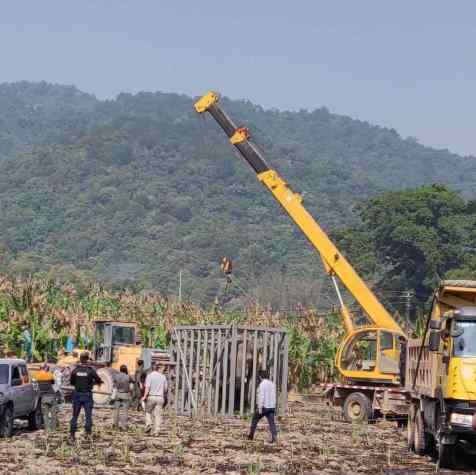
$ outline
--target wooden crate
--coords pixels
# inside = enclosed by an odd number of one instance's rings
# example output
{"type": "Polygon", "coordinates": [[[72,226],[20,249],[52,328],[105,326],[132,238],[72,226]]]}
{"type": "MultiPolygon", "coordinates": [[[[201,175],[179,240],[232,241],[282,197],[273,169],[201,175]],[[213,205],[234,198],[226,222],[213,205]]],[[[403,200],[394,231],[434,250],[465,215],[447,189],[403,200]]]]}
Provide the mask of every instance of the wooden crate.
{"type": "Polygon", "coordinates": [[[257,374],[260,369],[269,370],[271,380],[275,382],[277,389],[277,411],[284,415],[287,411],[288,357],[288,335],[286,330],[275,328],[252,327],[233,325],[208,325],[175,327],[172,334],[172,359],[175,363],[175,377],[172,390],[174,408],[178,414],[204,414],[228,416],[250,414],[254,409],[256,400],[257,374]]]}

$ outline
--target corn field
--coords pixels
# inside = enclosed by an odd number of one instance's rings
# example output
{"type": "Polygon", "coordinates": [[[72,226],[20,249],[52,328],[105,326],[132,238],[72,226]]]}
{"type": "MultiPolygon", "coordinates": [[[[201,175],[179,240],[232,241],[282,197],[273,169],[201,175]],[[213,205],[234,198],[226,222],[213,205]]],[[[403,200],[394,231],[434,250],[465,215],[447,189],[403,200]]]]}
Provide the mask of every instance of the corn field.
{"type": "Polygon", "coordinates": [[[195,305],[174,303],[155,291],[134,292],[127,290],[116,292],[103,288],[97,283],[75,286],[54,281],[31,278],[21,280],[0,275],[0,350],[4,355],[13,354],[35,361],[42,361],[53,358],[70,336],[79,347],[90,348],[92,344],[93,320],[107,319],[137,321],[141,340],[146,347],[167,347],[171,330],[175,325],[223,323],[239,322],[244,324],[283,327],[289,329],[289,343],[290,383],[299,389],[308,388],[314,383],[332,379],[334,375],[334,360],[336,349],[342,333],[339,316],[333,314],[323,317],[304,311],[293,314],[274,313],[268,310],[256,308],[238,312],[228,311],[218,307],[206,309],[195,305]]]}

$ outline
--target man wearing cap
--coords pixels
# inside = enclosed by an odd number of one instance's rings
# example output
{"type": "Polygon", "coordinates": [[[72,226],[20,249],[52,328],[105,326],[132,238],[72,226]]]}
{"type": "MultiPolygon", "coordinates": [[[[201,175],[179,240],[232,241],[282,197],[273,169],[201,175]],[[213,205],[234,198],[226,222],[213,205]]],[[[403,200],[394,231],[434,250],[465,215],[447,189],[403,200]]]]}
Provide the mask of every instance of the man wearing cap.
{"type": "Polygon", "coordinates": [[[41,397],[41,408],[46,431],[53,431],[57,429],[58,425],[58,404],[62,402],[61,387],[61,373],[59,369],[51,370],[47,362],[45,362],[40,368],[40,370],[36,373],[35,378],[39,386],[41,397]]]}
{"type": "Polygon", "coordinates": [[[119,372],[114,374],[113,379],[114,408],[113,413],[113,428],[116,429],[127,430],[128,418],[128,413],[131,397],[131,379],[128,374],[128,369],[126,365],[121,365],[119,372]]]}
{"type": "Polygon", "coordinates": [[[94,385],[100,385],[103,383],[94,368],[88,365],[89,357],[87,353],[83,352],[80,356],[80,362],[71,373],[70,382],[74,389],[72,398],[73,412],[70,427],[70,441],[74,442],[77,429],[77,421],[82,407],[84,408],[85,416],[85,430],[88,437],[90,437],[92,432],[92,417],[93,401],[92,390],[94,385]]]}
{"type": "Polygon", "coordinates": [[[152,372],[147,375],[145,382],[145,391],[142,400],[145,401],[145,413],[146,425],[145,432],[147,433],[151,431],[154,436],[158,436],[162,423],[162,410],[165,406],[167,402],[167,394],[168,386],[166,377],[162,372],[162,365],[156,363],[152,372]]]}

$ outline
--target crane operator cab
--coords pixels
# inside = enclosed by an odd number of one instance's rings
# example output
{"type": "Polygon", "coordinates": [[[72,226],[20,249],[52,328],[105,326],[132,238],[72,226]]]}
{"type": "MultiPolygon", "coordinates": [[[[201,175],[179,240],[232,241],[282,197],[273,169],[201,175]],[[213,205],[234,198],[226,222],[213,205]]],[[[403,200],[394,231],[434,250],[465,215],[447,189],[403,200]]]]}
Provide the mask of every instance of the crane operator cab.
{"type": "Polygon", "coordinates": [[[400,379],[400,370],[399,366],[400,354],[400,346],[399,337],[402,333],[374,327],[359,328],[348,334],[340,346],[336,358],[336,364],[344,378],[349,381],[362,381],[386,383],[391,384],[398,384],[400,379]]]}

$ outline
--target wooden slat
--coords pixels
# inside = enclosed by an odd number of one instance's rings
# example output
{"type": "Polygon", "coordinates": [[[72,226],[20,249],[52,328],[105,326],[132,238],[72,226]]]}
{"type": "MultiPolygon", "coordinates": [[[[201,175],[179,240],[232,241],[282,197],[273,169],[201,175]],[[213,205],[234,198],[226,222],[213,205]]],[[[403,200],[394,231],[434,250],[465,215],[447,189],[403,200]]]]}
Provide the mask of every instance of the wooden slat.
{"type": "Polygon", "coordinates": [[[233,326],[232,333],[231,351],[230,362],[230,386],[228,398],[228,415],[232,416],[234,412],[235,400],[235,383],[236,373],[237,351],[237,344],[238,334],[235,326],[233,326]]]}
{"type": "Polygon", "coordinates": [[[176,332],[176,343],[177,349],[176,353],[177,357],[176,357],[175,378],[175,391],[174,395],[175,399],[174,404],[176,413],[178,413],[179,409],[179,375],[182,373],[180,369],[180,362],[181,364],[180,353],[178,347],[180,347],[181,333],[182,332],[176,332]]]}
{"type": "Polygon", "coordinates": [[[208,376],[208,391],[207,400],[208,414],[212,414],[212,406],[213,396],[212,392],[213,388],[213,383],[215,376],[212,371],[215,363],[215,350],[216,330],[212,329],[211,332],[211,337],[210,358],[210,362],[208,376]]]}
{"type": "Polygon", "coordinates": [[[268,332],[266,331],[264,331],[263,338],[263,352],[262,365],[261,369],[263,370],[267,370],[268,348],[268,332]]]}
{"type": "Polygon", "coordinates": [[[246,365],[246,357],[248,330],[245,329],[243,332],[242,357],[241,372],[240,398],[240,416],[243,416],[244,412],[244,401],[245,397],[244,393],[245,389],[246,365]]]}
{"type": "Polygon", "coordinates": [[[257,360],[258,332],[259,331],[255,330],[253,340],[253,365],[252,374],[251,389],[252,393],[251,398],[251,412],[255,412],[256,392],[256,382],[257,360]]]}
{"type": "Polygon", "coordinates": [[[207,384],[206,386],[207,381],[206,379],[207,375],[208,363],[208,330],[205,330],[204,338],[203,351],[202,362],[203,360],[202,367],[202,379],[201,398],[199,402],[196,402],[199,408],[201,413],[205,404],[206,398],[206,392],[207,384]]]}
{"type": "Polygon", "coordinates": [[[283,354],[282,382],[281,387],[281,402],[282,414],[287,414],[288,406],[287,388],[288,380],[288,334],[286,333],[284,337],[283,354]]]}
{"type": "Polygon", "coordinates": [[[195,386],[194,390],[195,394],[195,401],[197,401],[197,409],[199,408],[198,403],[200,390],[199,392],[200,380],[200,363],[201,355],[202,347],[201,349],[202,337],[202,331],[198,331],[198,336],[195,354],[196,359],[195,374],[194,380],[195,382],[195,386]]]}
{"type": "MultiPolygon", "coordinates": [[[[183,415],[185,408],[185,399],[186,383],[185,379],[186,359],[186,351],[188,343],[188,331],[179,332],[183,335],[183,342],[181,354],[181,359],[182,363],[179,365],[181,376],[181,396],[180,411],[183,415]]],[[[179,350],[180,352],[180,345],[179,350]]]]}
{"type": "Polygon", "coordinates": [[[190,393],[187,399],[187,409],[191,409],[191,400],[193,396],[193,365],[195,353],[195,330],[190,330],[189,347],[189,360],[188,375],[190,383],[190,393]]]}
{"type": "Polygon", "coordinates": [[[228,384],[227,385],[228,377],[228,366],[229,362],[228,358],[229,354],[229,338],[227,335],[224,340],[224,345],[223,359],[222,357],[223,363],[223,367],[222,390],[222,397],[221,412],[223,416],[226,412],[227,392],[228,384]]]}
{"type": "Polygon", "coordinates": [[[218,414],[219,400],[219,391],[221,379],[221,358],[220,358],[222,346],[222,331],[221,328],[218,332],[217,355],[217,360],[215,364],[216,369],[215,372],[215,393],[214,410],[213,414],[216,415],[218,414]]]}
{"type": "Polygon", "coordinates": [[[272,378],[277,388],[278,386],[278,379],[277,375],[278,367],[278,350],[279,336],[276,332],[273,337],[274,343],[273,366],[273,370],[272,371],[273,373],[272,378]]]}

